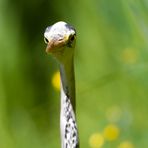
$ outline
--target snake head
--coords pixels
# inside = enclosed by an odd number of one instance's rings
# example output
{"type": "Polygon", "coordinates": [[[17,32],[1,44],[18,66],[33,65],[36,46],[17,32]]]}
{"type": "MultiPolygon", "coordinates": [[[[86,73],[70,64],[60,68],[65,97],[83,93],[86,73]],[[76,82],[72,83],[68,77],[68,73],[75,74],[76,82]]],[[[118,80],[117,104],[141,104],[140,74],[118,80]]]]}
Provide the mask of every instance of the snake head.
{"type": "Polygon", "coordinates": [[[73,54],[73,50],[75,46],[76,36],[76,32],[74,28],[70,25],[64,22],[60,21],[46,28],[46,29],[44,33],[44,40],[47,45],[46,50],[46,52],[51,54],[55,56],[58,60],[64,59],[67,55],[71,55],[73,54]]]}

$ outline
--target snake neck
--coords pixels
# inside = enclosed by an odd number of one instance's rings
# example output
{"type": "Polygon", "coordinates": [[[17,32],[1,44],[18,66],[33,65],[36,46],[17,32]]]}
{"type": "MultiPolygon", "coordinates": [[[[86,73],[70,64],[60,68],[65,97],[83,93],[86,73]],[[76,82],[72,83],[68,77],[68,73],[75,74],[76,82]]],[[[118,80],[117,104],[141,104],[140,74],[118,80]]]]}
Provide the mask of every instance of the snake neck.
{"type": "Polygon", "coordinates": [[[78,148],[79,143],[78,142],[78,134],[76,122],[75,115],[75,86],[74,73],[74,69],[73,60],[65,64],[61,64],[60,66],[61,84],[61,107],[60,120],[61,134],[62,148],[78,148]]]}
{"type": "Polygon", "coordinates": [[[62,94],[62,90],[64,94],[69,98],[72,105],[72,107],[75,113],[76,104],[75,101],[75,82],[74,69],[74,65],[73,58],[70,59],[64,63],[60,64],[60,68],[61,84],[61,92],[62,94]]]}

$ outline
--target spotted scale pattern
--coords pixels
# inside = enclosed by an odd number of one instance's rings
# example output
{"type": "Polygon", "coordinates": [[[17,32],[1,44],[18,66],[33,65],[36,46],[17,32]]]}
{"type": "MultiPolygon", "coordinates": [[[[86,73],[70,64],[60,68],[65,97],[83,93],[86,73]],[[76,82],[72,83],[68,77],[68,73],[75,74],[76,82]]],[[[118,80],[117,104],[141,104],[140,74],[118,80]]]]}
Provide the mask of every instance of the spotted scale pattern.
{"type": "Polygon", "coordinates": [[[64,144],[63,148],[79,148],[78,135],[77,127],[75,119],[75,116],[72,105],[71,104],[70,99],[67,97],[65,97],[63,112],[63,116],[64,114],[63,118],[65,118],[64,131],[64,141],[63,145],[64,144]]]}

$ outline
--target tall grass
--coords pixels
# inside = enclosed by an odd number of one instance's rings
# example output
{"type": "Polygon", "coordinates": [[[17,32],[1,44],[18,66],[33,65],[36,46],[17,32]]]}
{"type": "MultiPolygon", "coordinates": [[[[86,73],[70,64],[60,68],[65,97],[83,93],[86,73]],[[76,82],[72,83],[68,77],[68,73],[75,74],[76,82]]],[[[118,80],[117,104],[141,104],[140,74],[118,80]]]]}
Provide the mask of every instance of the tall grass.
{"type": "Polygon", "coordinates": [[[57,21],[62,20],[66,21],[74,25],[77,31],[77,42],[75,58],[77,96],[77,112],[81,146],[86,148],[98,146],[109,148],[114,147],[125,148],[128,144],[129,148],[136,147],[148,148],[147,140],[148,120],[147,122],[148,104],[148,81],[147,77],[148,73],[148,54],[147,50],[148,46],[147,42],[148,32],[148,4],[146,0],[137,1],[131,0],[115,0],[109,1],[105,0],[59,1],[57,0],[52,2],[43,0],[19,2],[16,0],[13,3],[9,0],[1,0],[0,3],[0,148],[34,148],[60,147],[59,130],[59,108],[60,104],[59,97],[59,93],[52,85],[52,78],[57,70],[57,66],[51,56],[45,54],[45,45],[43,41],[43,35],[45,27],[52,24],[57,21]]]}

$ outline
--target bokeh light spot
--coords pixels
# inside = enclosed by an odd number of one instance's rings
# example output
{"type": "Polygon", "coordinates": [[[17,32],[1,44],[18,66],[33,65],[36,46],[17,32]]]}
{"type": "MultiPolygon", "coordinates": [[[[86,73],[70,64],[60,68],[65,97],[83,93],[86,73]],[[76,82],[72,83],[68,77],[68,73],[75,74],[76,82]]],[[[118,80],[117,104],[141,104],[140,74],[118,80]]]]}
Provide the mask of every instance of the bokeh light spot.
{"type": "Polygon", "coordinates": [[[133,48],[127,48],[123,50],[122,55],[122,59],[124,63],[129,64],[135,64],[137,62],[138,56],[137,50],[133,48]]]}
{"type": "Polygon", "coordinates": [[[134,148],[133,144],[132,143],[128,141],[125,141],[121,143],[118,147],[119,148],[134,148]]]}
{"type": "Polygon", "coordinates": [[[56,72],[55,72],[52,78],[52,84],[55,89],[59,91],[60,89],[60,72],[58,71],[56,72]]]}
{"type": "Polygon", "coordinates": [[[91,135],[89,140],[89,144],[91,148],[101,148],[99,147],[103,146],[104,142],[104,138],[103,135],[102,135],[99,133],[95,133],[91,135]]]}
{"type": "Polygon", "coordinates": [[[107,108],[106,115],[106,116],[110,123],[111,122],[117,122],[121,119],[122,113],[121,109],[119,109],[121,108],[117,106],[114,106],[110,107],[108,110],[107,108]]]}
{"type": "Polygon", "coordinates": [[[119,132],[120,132],[119,128],[115,125],[114,124],[110,124],[105,128],[103,134],[104,132],[104,136],[106,140],[111,141],[116,140],[119,136],[119,132]]]}

